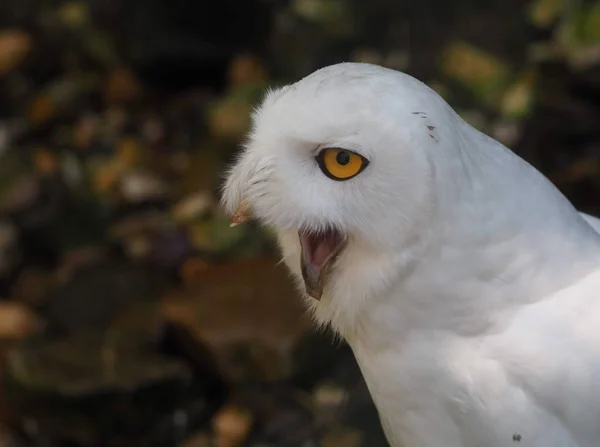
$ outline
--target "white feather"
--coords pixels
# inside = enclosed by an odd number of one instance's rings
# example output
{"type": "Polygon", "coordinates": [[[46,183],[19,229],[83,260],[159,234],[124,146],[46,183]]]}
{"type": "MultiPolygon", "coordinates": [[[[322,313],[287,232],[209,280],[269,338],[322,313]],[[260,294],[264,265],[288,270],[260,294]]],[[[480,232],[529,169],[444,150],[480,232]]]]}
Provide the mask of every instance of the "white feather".
{"type": "Polygon", "coordinates": [[[433,90],[406,74],[372,65],[348,63],[326,67],[290,86],[271,91],[254,115],[252,132],[240,158],[229,171],[223,193],[223,204],[232,213],[243,197],[248,200],[257,219],[276,231],[285,261],[319,324],[329,325],[350,343],[379,411],[389,442],[394,447],[567,447],[596,447],[600,445],[600,298],[600,220],[579,213],[544,176],[505,147],[467,124],[433,90]],[[298,228],[318,229],[333,225],[351,236],[349,244],[338,259],[319,302],[303,293],[298,228]],[[363,154],[371,163],[362,173],[346,182],[334,182],[322,174],[313,157],[320,148],[329,146],[343,147],[363,154]]]}

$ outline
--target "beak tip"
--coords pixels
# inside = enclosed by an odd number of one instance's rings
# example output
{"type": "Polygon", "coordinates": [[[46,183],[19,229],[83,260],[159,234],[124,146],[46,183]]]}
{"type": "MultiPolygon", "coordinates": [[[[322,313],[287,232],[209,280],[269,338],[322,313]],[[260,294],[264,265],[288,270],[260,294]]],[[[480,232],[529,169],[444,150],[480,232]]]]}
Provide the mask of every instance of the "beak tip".
{"type": "Polygon", "coordinates": [[[247,221],[250,217],[250,208],[249,204],[246,200],[242,200],[238,208],[233,215],[231,219],[230,227],[234,227],[243,223],[247,221]]]}
{"type": "Polygon", "coordinates": [[[307,295],[314,299],[318,301],[320,301],[323,293],[323,291],[321,287],[313,287],[305,281],[305,291],[307,295]]]}

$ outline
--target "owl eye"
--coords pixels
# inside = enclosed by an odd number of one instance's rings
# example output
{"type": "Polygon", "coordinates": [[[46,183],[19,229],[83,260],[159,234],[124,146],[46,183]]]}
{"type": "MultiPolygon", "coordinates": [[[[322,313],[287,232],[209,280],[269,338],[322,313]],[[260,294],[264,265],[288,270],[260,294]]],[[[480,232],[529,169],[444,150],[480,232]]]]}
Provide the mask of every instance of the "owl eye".
{"type": "Polygon", "coordinates": [[[356,176],[369,164],[368,160],[362,156],[349,150],[337,148],[325,148],[315,158],[322,172],[331,179],[338,181],[347,180],[356,176]]]}

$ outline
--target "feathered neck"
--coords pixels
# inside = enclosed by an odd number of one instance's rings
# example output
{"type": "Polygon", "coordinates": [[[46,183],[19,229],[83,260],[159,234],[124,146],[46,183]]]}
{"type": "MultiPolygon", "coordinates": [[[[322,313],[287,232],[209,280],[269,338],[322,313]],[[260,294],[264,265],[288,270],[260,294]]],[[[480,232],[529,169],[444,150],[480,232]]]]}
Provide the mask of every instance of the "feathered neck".
{"type": "Polygon", "coordinates": [[[549,181],[530,165],[499,143],[473,128],[457,116],[456,126],[460,137],[454,148],[445,153],[436,155],[433,178],[436,204],[435,213],[429,226],[427,239],[420,252],[414,252],[415,264],[410,273],[390,284],[388,296],[376,301],[362,317],[345,326],[343,320],[338,322],[350,341],[383,345],[397,342],[413,330],[450,331],[457,334],[472,335],[488,332],[509,319],[511,314],[522,306],[545,298],[594,271],[600,266],[600,237],[565,197],[549,181]]]}

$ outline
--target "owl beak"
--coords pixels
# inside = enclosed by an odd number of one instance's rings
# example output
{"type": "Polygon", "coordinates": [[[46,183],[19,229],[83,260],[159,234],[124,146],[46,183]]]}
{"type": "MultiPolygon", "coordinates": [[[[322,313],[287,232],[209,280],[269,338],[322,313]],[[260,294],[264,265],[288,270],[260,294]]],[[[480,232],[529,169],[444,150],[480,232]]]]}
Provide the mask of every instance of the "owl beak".
{"type": "Polygon", "coordinates": [[[346,245],[347,239],[343,234],[335,230],[329,230],[322,233],[314,233],[303,231],[299,231],[299,235],[301,247],[301,270],[305,286],[306,294],[320,301],[322,294],[326,279],[336,258],[346,245]]]}
{"type": "Polygon", "coordinates": [[[232,216],[231,220],[230,227],[234,227],[241,224],[245,222],[251,218],[251,209],[249,201],[246,199],[242,199],[236,211],[232,216]]]}

